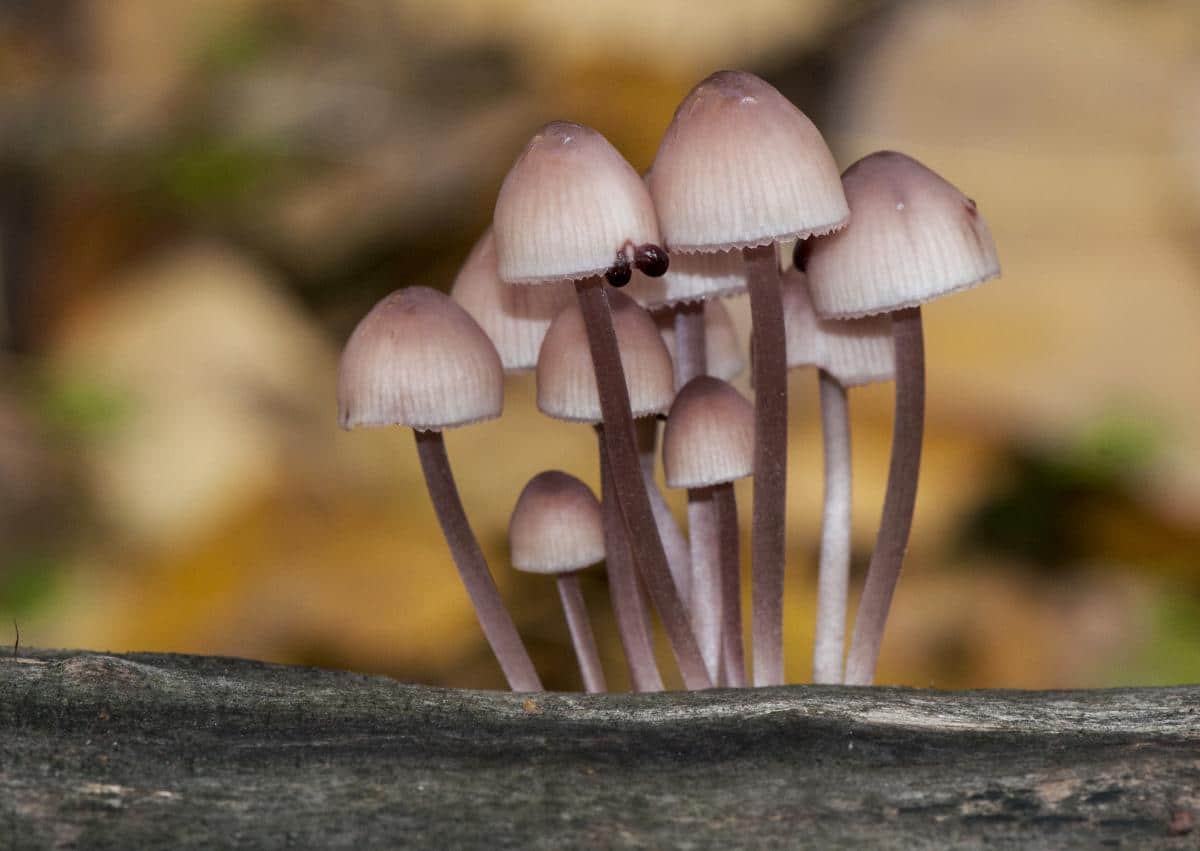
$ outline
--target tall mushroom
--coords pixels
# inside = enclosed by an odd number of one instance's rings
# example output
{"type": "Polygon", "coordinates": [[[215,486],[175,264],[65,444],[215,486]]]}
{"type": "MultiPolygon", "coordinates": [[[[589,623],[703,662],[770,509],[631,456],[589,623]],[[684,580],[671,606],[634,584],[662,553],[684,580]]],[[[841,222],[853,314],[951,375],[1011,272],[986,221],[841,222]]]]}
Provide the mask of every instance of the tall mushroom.
{"type": "Polygon", "coordinates": [[[805,251],[805,265],[816,311],[823,317],[838,318],[891,313],[896,363],[895,413],[891,461],[882,518],[852,636],[845,677],[848,684],[869,684],[873,681],[887,615],[907,547],[915,502],[923,434],[925,382],[923,333],[920,305],[942,295],[966,289],[998,275],[1000,270],[993,239],[974,202],[941,177],[904,154],[884,151],[866,156],[848,168],[842,178],[853,219],[850,228],[817,241],[805,251]]]}
{"type": "MultiPolygon", "coordinates": [[[[661,690],[663,685],[654,660],[652,632],[631,559],[631,544],[613,492],[614,473],[598,387],[588,346],[588,333],[580,306],[571,303],[555,317],[543,341],[536,370],[538,407],[544,414],[562,420],[595,425],[599,446],[608,571],[614,611],[635,691],[661,690]]],[[[632,416],[652,419],[666,412],[674,395],[672,365],[665,346],[652,319],[640,306],[619,292],[610,295],[614,331],[628,387],[632,416]]]]}
{"type": "Polygon", "coordinates": [[[740,586],[737,516],[732,482],[754,472],[754,411],[750,403],[728,383],[709,376],[698,376],[682,387],[671,408],[663,436],[664,469],[668,486],[688,489],[689,517],[695,507],[711,507],[711,514],[718,522],[690,528],[694,574],[693,597],[693,617],[705,661],[714,680],[720,678],[725,630],[730,631],[733,652],[725,661],[736,669],[727,673],[726,680],[733,685],[745,680],[741,649],[740,586]]]}
{"type": "Polygon", "coordinates": [[[628,392],[604,283],[605,279],[617,286],[627,283],[635,266],[651,276],[665,273],[669,260],[661,246],[654,206],[641,178],[605,138],[590,128],[567,122],[554,122],[542,128],[526,146],[504,180],[495,206],[494,223],[500,278],[510,284],[534,285],[567,279],[573,280],[586,327],[602,411],[614,489],[634,555],[634,560],[663,623],[686,685],[691,689],[711,686],[682,602],[670,574],[667,558],[657,528],[639,461],[628,392]]]}
{"type": "Polygon", "coordinates": [[[581,570],[605,559],[605,543],[601,507],[591,490],[577,478],[560,471],[545,471],[537,475],[526,484],[512,512],[509,527],[510,554],[514,567],[523,571],[555,576],[562,605],[586,690],[592,693],[605,692],[607,687],[594,635],[589,620],[579,577],[581,570]]]}
{"type": "Polygon", "coordinates": [[[514,691],[541,691],[541,683],[521,639],[505,607],[461,504],[441,431],[499,417],[503,402],[503,374],[500,359],[484,331],[458,304],[440,292],[422,287],[407,287],[385,297],[358,323],[343,351],[338,374],[339,419],[343,428],[398,425],[412,427],[429,494],[449,548],[489,644],[514,691]]]}
{"type": "Polygon", "coordinates": [[[851,495],[852,489],[850,427],[847,389],[894,378],[894,357],[890,321],[886,315],[845,320],[822,320],[815,315],[804,274],[794,266],[784,274],[783,293],[789,369],[817,366],[824,449],[824,507],[819,563],[813,666],[813,682],[827,684],[842,683],[851,550],[851,495]]]}
{"type": "Polygon", "coordinates": [[[535,368],[542,340],[554,316],[565,306],[574,300],[573,290],[567,281],[540,286],[518,286],[506,284],[499,279],[494,235],[490,226],[474,246],[455,279],[450,294],[479,324],[494,344],[506,373],[521,373],[535,368]]]}
{"type": "Polygon", "coordinates": [[[832,231],[844,225],[849,214],[833,157],[815,125],[797,108],[765,81],[746,72],[720,71],[698,84],[679,106],[659,148],[648,180],[668,250],[673,254],[740,250],[747,261],[755,349],[752,363],[755,391],[756,424],[752,556],[752,588],[754,680],[757,685],[778,685],[784,678],[782,639],[787,437],[786,352],[775,243],[832,231]]]}

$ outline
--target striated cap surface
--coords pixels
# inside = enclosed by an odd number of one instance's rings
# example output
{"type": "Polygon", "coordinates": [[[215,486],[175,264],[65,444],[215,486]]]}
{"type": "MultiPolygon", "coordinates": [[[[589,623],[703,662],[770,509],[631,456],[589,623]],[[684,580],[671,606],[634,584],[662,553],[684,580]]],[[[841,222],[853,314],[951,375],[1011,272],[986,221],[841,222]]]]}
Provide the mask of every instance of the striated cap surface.
{"type": "Polygon", "coordinates": [[[810,120],[771,85],[748,72],[720,71],[700,82],[679,106],[659,148],[649,176],[650,187],[669,252],[722,251],[824,233],[844,225],[849,214],[836,163],[821,134],[810,120]]]}
{"type": "Polygon", "coordinates": [[[497,199],[493,221],[497,245],[499,275],[506,283],[533,284],[602,275],[613,266],[619,254],[632,265],[637,248],[646,244],[661,245],[654,205],[642,180],[620,153],[598,132],[582,125],[559,121],[544,126],[526,146],[504,180],[497,199]]]}
{"type": "Polygon", "coordinates": [[[493,230],[489,228],[472,250],[455,280],[450,294],[481,326],[496,348],[506,372],[515,373],[531,370],[535,367],[541,343],[555,315],[575,298],[571,285],[565,281],[534,287],[504,284],[499,278],[493,230]]]}
{"type": "Polygon", "coordinates": [[[816,312],[825,317],[852,317],[893,311],[922,304],[944,294],[969,288],[1001,273],[993,238],[975,203],[947,181],[912,158],[886,150],[868,155],[847,169],[842,179],[853,216],[850,227],[815,241],[807,250],[805,263],[816,312]]]}
{"type": "MultiPolygon", "coordinates": [[[[541,347],[536,369],[538,408],[549,416],[574,422],[597,423],[602,421],[598,391],[583,316],[576,302],[561,311],[552,322],[541,347]]],[[[646,311],[622,293],[609,289],[607,292],[634,418],[667,412],[674,394],[672,360],[654,321],[646,311]]]]}
{"type": "Polygon", "coordinates": [[[359,322],[343,350],[338,377],[339,416],[341,427],[403,425],[419,430],[439,430],[499,417],[503,402],[503,372],[499,356],[485,333],[464,309],[446,295],[426,287],[406,287],[387,295],[359,322]]]}
{"type": "Polygon", "coordinates": [[[746,291],[748,284],[745,262],[740,252],[731,251],[700,254],[676,254],[671,257],[668,271],[661,277],[651,277],[634,270],[630,284],[622,291],[650,310],[688,302],[704,301],[736,295],[746,291]]]}
{"type": "Polygon", "coordinates": [[[601,506],[592,491],[580,480],[564,472],[555,470],[540,473],[528,482],[519,497],[510,519],[509,538],[512,563],[517,569],[533,573],[552,574],[572,572],[604,560],[605,548],[601,506]]]}
{"type": "Polygon", "coordinates": [[[680,391],[671,409],[663,434],[663,458],[666,483],[671,488],[700,488],[733,481],[751,474],[753,470],[754,438],[754,412],[752,404],[729,384],[711,376],[700,376],[688,382],[680,391]]]}

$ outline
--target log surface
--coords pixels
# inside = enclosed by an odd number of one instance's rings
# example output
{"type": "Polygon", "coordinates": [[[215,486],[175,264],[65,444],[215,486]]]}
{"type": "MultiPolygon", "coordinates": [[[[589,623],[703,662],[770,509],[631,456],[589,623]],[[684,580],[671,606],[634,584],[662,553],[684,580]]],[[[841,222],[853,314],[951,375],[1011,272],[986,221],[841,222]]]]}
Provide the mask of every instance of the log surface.
{"type": "Polygon", "coordinates": [[[945,692],[892,688],[797,687],[660,695],[520,695],[435,689],[374,677],[221,658],[33,651],[0,661],[0,848],[471,848],[941,848],[1198,848],[1200,803],[1200,687],[1062,692],[945,692]]]}

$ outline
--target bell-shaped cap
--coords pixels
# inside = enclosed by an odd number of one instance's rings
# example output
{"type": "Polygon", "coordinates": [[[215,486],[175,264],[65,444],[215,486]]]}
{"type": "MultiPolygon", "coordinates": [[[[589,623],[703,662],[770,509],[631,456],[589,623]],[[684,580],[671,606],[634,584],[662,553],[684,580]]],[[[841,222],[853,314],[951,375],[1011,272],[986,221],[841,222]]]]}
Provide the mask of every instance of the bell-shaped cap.
{"type": "Polygon", "coordinates": [[[655,278],[634,270],[630,283],[622,290],[644,307],[651,310],[683,303],[729,297],[746,291],[748,282],[745,262],[740,252],[731,251],[700,254],[676,254],[670,258],[669,268],[663,276],[655,278]]]}
{"type": "Polygon", "coordinates": [[[423,287],[408,287],[393,292],[374,306],[355,328],[343,351],[338,374],[339,415],[341,427],[401,425],[420,430],[440,430],[499,417],[503,402],[503,372],[499,356],[485,333],[465,310],[442,292],[423,287]]]}
{"type": "MultiPolygon", "coordinates": [[[[726,381],[732,380],[745,369],[746,363],[733,320],[723,301],[714,299],[704,304],[705,335],[706,373],[726,381]]],[[[667,309],[656,311],[653,316],[673,361],[675,356],[674,311],[667,309]]]]}
{"type": "Polygon", "coordinates": [[[843,225],[849,214],[833,155],[814,124],[776,89],[751,73],[721,70],[699,83],[679,106],[659,148],[648,179],[669,252],[712,252],[754,246],[828,232],[843,225]]]}
{"type": "Polygon", "coordinates": [[[603,275],[621,255],[631,265],[638,246],[662,244],[653,203],[641,177],[601,134],[583,125],[559,121],[544,126],[526,146],[504,180],[497,199],[493,222],[497,245],[499,276],[509,284],[534,284],[603,275]]]}
{"type": "Polygon", "coordinates": [[[564,281],[537,287],[507,285],[499,279],[493,231],[489,228],[476,244],[459,272],[450,294],[480,325],[496,347],[505,371],[513,373],[531,370],[535,367],[542,340],[554,316],[575,298],[571,285],[564,281]]]}
{"type": "Polygon", "coordinates": [[[510,519],[509,538],[512,563],[518,570],[546,574],[556,574],[573,572],[604,560],[605,544],[601,506],[592,491],[580,480],[564,472],[555,470],[540,473],[528,482],[519,497],[510,519]]]}
{"type": "MultiPolygon", "coordinates": [[[[560,312],[552,322],[541,347],[536,370],[538,409],[552,417],[573,422],[598,423],[603,419],[584,319],[578,304],[574,303],[560,312]]],[[[646,311],[622,293],[609,289],[607,293],[629,394],[632,414],[635,418],[665,413],[673,400],[673,363],[654,321],[646,311]]]]}
{"type": "Polygon", "coordinates": [[[842,318],[889,312],[918,305],[948,293],[968,288],[1000,274],[1000,268],[993,239],[974,202],[934,172],[904,154],[887,151],[870,154],[848,168],[842,179],[852,212],[851,226],[806,246],[806,269],[816,310],[821,316],[842,318]]]}
{"type": "Polygon", "coordinates": [[[700,376],[689,381],[680,391],[670,411],[663,434],[663,460],[666,484],[673,488],[701,488],[729,482],[750,475],[753,470],[754,440],[754,410],[752,404],[729,384],[711,376],[700,376]]]}

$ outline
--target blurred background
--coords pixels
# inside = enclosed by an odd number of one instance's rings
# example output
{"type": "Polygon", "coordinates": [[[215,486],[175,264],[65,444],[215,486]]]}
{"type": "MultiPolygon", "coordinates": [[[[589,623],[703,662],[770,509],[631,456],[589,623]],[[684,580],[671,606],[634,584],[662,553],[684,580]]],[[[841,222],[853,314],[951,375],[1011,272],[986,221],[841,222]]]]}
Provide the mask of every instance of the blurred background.
{"type": "MultiPolygon", "coordinates": [[[[640,170],[648,166],[675,105],[703,75],[731,66],[767,77],[819,124],[842,166],[877,148],[898,148],[923,160],[977,200],[999,245],[1004,277],[927,309],[929,427],[913,542],[885,641],[879,681],[934,686],[1089,686],[1200,681],[1200,6],[1192,0],[975,0],[968,2],[861,0],[593,0],[41,0],[0,5],[0,633],[31,645],[225,654],[346,668],[447,685],[502,687],[426,500],[409,432],[397,429],[343,433],[335,426],[334,379],[339,349],[358,318],[387,291],[412,282],[444,288],[489,220],[498,183],[525,141],[543,121],[568,117],[603,131],[640,170]]],[[[553,584],[507,567],[506,516],[527,478],[552,466],[598,481],[591,431],[543,419],[534,408],[532,377],[510,378],[504,419],[448,435],[465,504],[548,687],[580,687],[553,584]]],[[[787,620],[789,678],[808,679],[822,483],[815,375],[793,373],[787,620]]],[[[860,587],[881,505],[890,439],[890,387],[854,391],[855,588],[860,587]]],[[[602,570],[585,579],[611,682],[624,684],[602,570]]]]}

